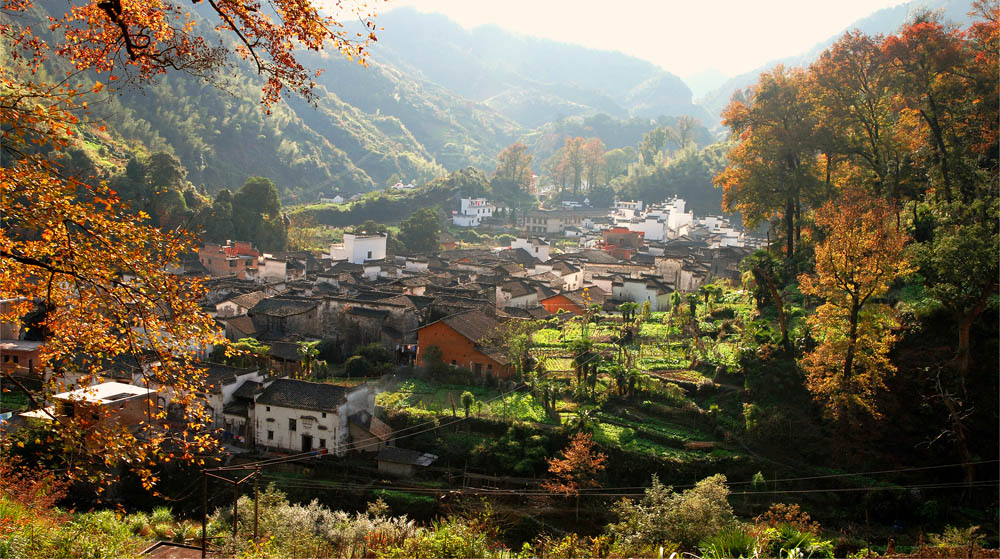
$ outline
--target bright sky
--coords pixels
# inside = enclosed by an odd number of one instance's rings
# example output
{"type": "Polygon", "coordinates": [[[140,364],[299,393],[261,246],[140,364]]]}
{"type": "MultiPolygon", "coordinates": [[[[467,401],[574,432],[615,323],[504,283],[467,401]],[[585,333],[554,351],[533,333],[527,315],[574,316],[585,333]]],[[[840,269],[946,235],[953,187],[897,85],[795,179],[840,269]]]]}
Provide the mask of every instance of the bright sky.
{"type": "Polygon", "coordinates": [[[816,44],[838,33],[850,24],[883,8],[900,4],[904,0],[616,0],[603,2],[563,0],[390,0],[375,7],[382,13],[398,6],[410,5],[424,12],[440,12],[467,28],[492,23],[513,32],[606,50],[617,50],[652,62],[682,78],[711,68],[733,76],[753,69],[773,59],[800,54],[816,44]]]}

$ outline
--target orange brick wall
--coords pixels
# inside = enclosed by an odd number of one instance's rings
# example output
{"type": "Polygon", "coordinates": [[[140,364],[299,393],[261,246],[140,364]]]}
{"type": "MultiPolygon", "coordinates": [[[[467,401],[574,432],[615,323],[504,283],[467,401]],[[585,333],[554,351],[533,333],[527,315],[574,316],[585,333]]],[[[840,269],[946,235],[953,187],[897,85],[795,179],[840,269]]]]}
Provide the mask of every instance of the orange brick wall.
{"type": "Polygon", "coordinates": [[[487,365],[492,365],[492,374],[499,376],[506,376],[510,374],[510,368],[499,363],[490,357],[478,351],[473,343],[442,322],[438,322],[418,330],[418,343],[417,362],[418,366],[424,366],[423,353],[429,346],[437,346],[442,352],[443,363],[450,364],[454,361],[456,366],[464,367],[474,371],[474,363],[481,363],[483,372],[487,372],[487,365]]]}
{"type": "Polygon", "coordinates": [[[551,314],[556,314],[560,309],[565,311],[572,312],[578,315],[583,315],[585,310],[562,295],[557,295],[541,301],[541,305],[551,314]]]}

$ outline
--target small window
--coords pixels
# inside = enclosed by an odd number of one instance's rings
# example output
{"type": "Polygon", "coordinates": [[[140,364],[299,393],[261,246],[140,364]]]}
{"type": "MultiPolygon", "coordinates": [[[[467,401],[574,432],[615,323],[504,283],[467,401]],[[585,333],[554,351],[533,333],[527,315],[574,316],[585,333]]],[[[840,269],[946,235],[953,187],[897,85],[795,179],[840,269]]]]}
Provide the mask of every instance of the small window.
{"type": "Polygon", "coordinates": [[[326,440],[324,439],[319,439],[319,448],[326,448],[326,440]]]}
{"type": "Polygon", "coordinates": [[[267,439],[269,440],[273,440],[274,436],[273,438],[274,432],[270,430],[268,431],[267,432],[267,439]]]}
{"type": "Polygon", "coordinates": [[[322,418],[326,418],[327,416],[326,412],[323,412],[321,416],[322,418]]]}
{"type": "Polygon", "coordinates": [[[291,431],[295,431],[297,430],[296,421],[295,419],[290,418],[289,421],[289,430],[291,431]]]}
{"type": "Polygon", "coordinates": [[[451,363],[452,366],[456,366],[457,364],[456,360],[452,360],[451,363]]]}
{"type": "Polygon", "coordinates": [[[270,406],[266,406],[266,411],[270,412],[271,410],[270,406]]]}
{"type": "Polygon", "coordinates": [[[492,368],[493,370],[492,364],[487,364],[487,371],[492,371],[492,368]]]}
{"type": "Polygon", "coordinates": [[[368,251],[367,254],[367,258],[370,259],[372,258],[372,251],[368,251]]]}
{"type": "Polygon", "coordinates": [[[19,363],[19,356],[15,355],[14,357],[13,355],[13,361],[15,364],[19,363]]]}

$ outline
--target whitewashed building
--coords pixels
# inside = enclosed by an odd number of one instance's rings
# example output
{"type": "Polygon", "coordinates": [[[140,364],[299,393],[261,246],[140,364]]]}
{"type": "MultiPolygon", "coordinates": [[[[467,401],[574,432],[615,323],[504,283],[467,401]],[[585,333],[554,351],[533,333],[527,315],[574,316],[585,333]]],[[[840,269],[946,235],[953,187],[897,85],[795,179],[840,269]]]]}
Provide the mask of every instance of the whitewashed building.
{"type": "Polygon", "coordinates": [[[462,198],[460,202],[460,209],[452,215],[454,225],[461,227],[478,227],[482,219],[491,217],[496,209],[494,205],[489,202],[484,198],[462,198]]]}
{"type": "Polygon", "coordinates": [[[383,260],[386,256],[387,234],[362,234],[344,233],[344,242],[339,244],[331,244],[329,257],[333,260],[345,260],[354,264],[362,264],[370,260],[383,260]]]}
{"type": "Polygon", "coordinates": [[[349,417],[360,412],[374,414],[374,392],[365,386],[349,389],[342,386],[289,379],[278,379],[265,383],[263,391],[256,396],[254,409],[256,447],[296,453],[325,449],[331,454],[342,455],[349,450],[349,417]]]}
{"type": "Polygon", "coordinates": [[[522,248],[532,256],[543,262],[549,260],[550,244],[542,239],[535,237],[518,237],[511,242],[510,249],[522,248]]]}
{"type": "Polygon", "coordinates": [[[648,301],[654,311],[665,311],[670,309],[670,295],[674,290],[656,278],[622,278],[612,281],[612,299],[621,302],[634,302],[640,305],[648,301]]]}

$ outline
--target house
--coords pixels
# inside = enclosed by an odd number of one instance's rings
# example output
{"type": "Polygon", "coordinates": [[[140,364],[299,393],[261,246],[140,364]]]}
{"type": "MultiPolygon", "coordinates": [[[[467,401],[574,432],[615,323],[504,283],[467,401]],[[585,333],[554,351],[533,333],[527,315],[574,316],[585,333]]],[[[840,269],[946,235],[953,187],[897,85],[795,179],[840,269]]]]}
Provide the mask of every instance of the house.
{"type": "Polygon", "coordinates": [[[248,275],[256,278],[260,254],[249,242],[237,241],[226,245],[221,245],[210,243],[200,248],[198,252],[198,260],[212,277],[235,276],[240,279],[247,279],[248,275]]]}
{"type": "Polygon", "coordinates": [[[254,434],[257,447],[280,451],[297,453],[326,448],[332,454],[343,455],[349,448],[349,418],[360,411],[374,414],[374,393],[364,385],[351,389],[335,385],[282,378],[264,382],[264,389],[257,394],[254,404],[254,434]]]}
{"type": "Polygon", "coordinates": [[[612,299],[621,302],[634,302],[640,304],[650,301],[653,311],[665,311],[670,309],[670,295],[674,290],[656,278],[644,277],[640,278],[622,278],[612,282],[612,299]]]}
{"type": "Polygon", "coordinates": [[[478,227],[483,219],[492,217],[496,207],[484,198],[462,198],[460,202],[460,209],[452,214],[453,224],[460,227],[478,227]]]}
{"type": "Polygon", "coordinates": [[[225,318],[246,315],[248,311],[268,295],[263,291],[255,291],[231,297],[215,305],[216,318],[225,318]]]}
{"type": "Polygon", "coordinates": [[[627,260],[643,246],[644,234],[642,231],[633,231],[623,227],[614,227],[602,232],[602,241],[600,245],[603,250],[617,259],[627,260]]]}
{"type": "Polygon", "coordinates": [[[509,361],[503,352],[490,346],[488,338],[495,335],[500,327],[500,322],[478,310],[472,310],[443,318],[418,329],[418,341],[417,366],[427,366],[426,351],[432,346],[437,348],[444,363],[467,368],[477,373],[484,373],[504,377],[509,376],[512,371],[509,361]]]}
{"type": "Polygon", "coordinates": [[[283,295],[263,299],[250,309],[247,314],[252,321],[254,329],[258,334],[264,337],[281,337],[287,334],[294,334],[319,336],[321,332],[319,301],[315,299],[283,295]]]}
{"type": "Polygon", "coordinates": [[[395,447],[386,447],[381,449],[376,457],[379,473],[396,477],[414,477],[417,467],[427,467],[437,459],[437,455],[395,447]]]}
{"type": "Polygon", "coordinates": [[[529,234],[548,235],[562,235],[567,227],[578,227],[582,225],[584,219],[603,216],[607,213],[602,210],[591,210],[562,209],[558,210],[532,210],[525,212],[517,217],[517,228],[529,234]]]}
{"type": "Polygon", "coordinates": [[[158,409],[155,390],[118,382],[106,382],[52,396],[53,406],[20,414],[25,419],[46,422],[52,421],[52,416],[78,419],[85,429],[89,426],[99,425],[123,425],[134,431],[147,422],[158,409]]]}
{"type": "Polygon", "coordinates": [[[370,260],[384,260],[386,256],[386,245],[387,237],[386,233],[370,234],[365,233],[361,234],[345,233],[343,243],[331,244],[329,256],[333,260],[343,260],[355,264],[362,264],[370,260]]]}
{"type": "Polygon", "coordinates": [[[517,237],[510,244],[510,249],[522,249],[527,252],[530,256],[542,262],[547,261],[550,257],[550,251],[551,245],[543,239],[536,237],[517,237]]]}
{"type": "Polygon", "coordinates": [[[580,315],[584,315],[591,304],[603,305],[606,298],[606,292],[596,286],[573,291],[566,291],[543,299],[539,302],[550,314],[557,314],[560,310],[580,315]]]}
{"type": "Polygon", "coordinates": [[[33,341],[13,339],[0,339],[0,370],[5,375],[15,375],[25,377],[36,377],[37,369],[40,363],[40,354],[44,343],[39,341],[33,341]]]}
{"type": "Polygon", "coordinates": [[[352,450],[365,453],[377,453],[391,443],[392,431],[390,427],[366,410],[362,410],[350,416],[348,420],[349,428],[349,443],[352,450]]]}
{"type": "Polygon", "coordinates": [[[496,307],[502,309],[507,307],[528,308],[538,306],[538,296],[534,285],[529,282],[519,278],[515,278],[504,282],[496,287],[496,307]]]}

